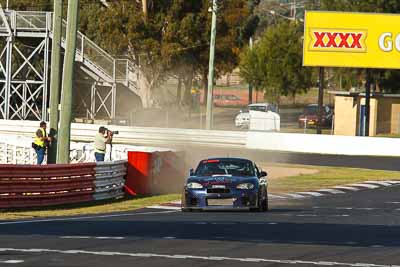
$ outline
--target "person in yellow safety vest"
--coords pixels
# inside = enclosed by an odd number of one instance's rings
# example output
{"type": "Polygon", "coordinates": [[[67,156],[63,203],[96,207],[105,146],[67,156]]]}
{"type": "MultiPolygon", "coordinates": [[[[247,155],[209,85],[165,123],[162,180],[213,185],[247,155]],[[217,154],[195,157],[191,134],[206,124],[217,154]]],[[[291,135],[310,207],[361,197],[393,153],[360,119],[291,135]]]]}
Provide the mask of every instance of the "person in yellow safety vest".
{"type": "Polygon", "coordinates": [[[51,142],[51,138],[48,137],[46,131],[46,126],[47,128],[46,122],[42,121],[40,124],[40,128],[36,131],[34,139],[34,143],[33,141],[32,146],[34,148],[37,155],[37,163],[39,166],[43,162],[48,144],[51,142]]]}

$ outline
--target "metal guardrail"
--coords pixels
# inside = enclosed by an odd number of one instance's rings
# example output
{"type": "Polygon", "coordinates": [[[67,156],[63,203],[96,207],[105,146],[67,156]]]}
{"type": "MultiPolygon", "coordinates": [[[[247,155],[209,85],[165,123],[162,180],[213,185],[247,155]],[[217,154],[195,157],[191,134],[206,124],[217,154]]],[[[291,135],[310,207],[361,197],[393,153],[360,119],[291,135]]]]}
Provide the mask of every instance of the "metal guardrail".
{"type": "MultiPolygon", "coordinates": [[[[5,135],[0,135],[0,164],[30,164],[35,165],[37,161],[36,153],[33,150],[31,145],[32,141],[32,137],[5,135]]],[[[173,151],[173,150],[165,148],[136,146],[121,144],[114,144],[111,148],[110,144],[106,146],[106,153],[105,160],[106,162],[123,160],[127,160],[128,151],[160,152],[173,151]]],[[[95,162],[94,151],[94,146],[93,142],[71,142],[70,151],[70,162],[73,163],[95,162]]],[[[44,164],[46,164],[46,156],[45,158],[44,164]]]]}
{"type": "MultiPolygon", "coordinates": [[[[108,125],[108,129],[118,130],[119,134],[114,136],[114,142],[122,144],[162,146],[181,145],[197,145],[216,146],[240,148],[246,148],[248,133],[239,131],[218,131],[210,130],[188,129],[162,128],[120,126],[108,125]]],[[[0,120],[0,134],[8,134],[22,136],[20,135],[31,137],[37,129],[38,125],[38,121],[22,121],[0,120]]],[[[92,142],[95,135],[98,131],[100,125],[72,123],[71,137],[73,141],[79,141],[92,142]]]]}
{"type": "Polygon", "coordinates": [[[127,161],[118,161],[116,162],[71,164],[59,165],[15,165],[7,164],[0,165],[0,208],[16,208],[59,205],[94,201],[107,199],[120,198],[124,196],[123,188],[125,183],[125,178],[127,171],[127,161]]]}

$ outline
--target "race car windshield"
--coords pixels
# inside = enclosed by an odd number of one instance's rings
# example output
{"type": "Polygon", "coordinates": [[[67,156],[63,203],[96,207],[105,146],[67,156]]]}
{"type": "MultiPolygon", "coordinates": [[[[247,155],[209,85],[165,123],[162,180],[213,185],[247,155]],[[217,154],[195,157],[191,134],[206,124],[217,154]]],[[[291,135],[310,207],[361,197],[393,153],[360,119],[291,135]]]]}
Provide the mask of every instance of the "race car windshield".
{"type": "Polygon", "coordinates": [[[255,176],[254,169],[251,162],[243,161],[202,161],[196,169],[195,176],[205,176],[220,175],[243,176],[250,176],[248,177],[255,176]]]}

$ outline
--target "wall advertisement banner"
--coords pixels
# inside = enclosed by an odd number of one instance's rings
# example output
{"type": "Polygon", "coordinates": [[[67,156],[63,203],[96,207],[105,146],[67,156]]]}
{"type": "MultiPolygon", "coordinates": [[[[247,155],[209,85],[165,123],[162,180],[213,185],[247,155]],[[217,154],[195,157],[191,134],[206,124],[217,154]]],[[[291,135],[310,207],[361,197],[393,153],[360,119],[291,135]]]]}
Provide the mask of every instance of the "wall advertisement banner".
{"type": "Polygon", "coordinates": [[[390,14],[364,13],[335,12],[307,11],[305,15],[305,26],[303,56],[303,66],[310,66],[341,67],[400,69],[400,15],[390,14]]]}

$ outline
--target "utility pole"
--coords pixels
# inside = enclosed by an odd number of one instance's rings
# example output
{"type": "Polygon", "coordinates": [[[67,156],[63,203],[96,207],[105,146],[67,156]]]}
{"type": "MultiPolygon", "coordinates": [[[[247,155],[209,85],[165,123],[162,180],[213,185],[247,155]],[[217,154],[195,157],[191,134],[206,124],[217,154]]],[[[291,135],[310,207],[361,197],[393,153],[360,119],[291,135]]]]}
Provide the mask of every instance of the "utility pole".
{"type": "Polygon", "coordinates": [[[318,115],[317,130],[317,134],[322,134],[322,124],[323,106],[324,87],[324,68],[322,67],[320,67],[319,72],[319,83],[318,102],[318,115]]]}
{"type": "Polygon", "coordinates": [[[296,21],[297,11],[296,13],[297,9],[296,11],[297,7],[296,8],[297,3],[296,0],[294,0],[293,3],[293,20],[296,21]]]}
{"type": "Polygon", "coordinates": [[[370,122],[370,103],[371,85],[371,79],[370,70],[368,69],[366,69],[366,73],[365,94],[365,123],[364,136],[369,136],[370,122]]]}
{"type": "MultiPolygon", "coordinates": [[[[253,86],[251,82],[250,82],[248,86],[249,86],[249,93],[248,104],[252,104],[253,102],[253,86]]],[[[253,40],[251,36],[250,38],[249,43],[249,47],[251,51],[253,48],[253,40]]]]}
{"type": "Polygon", "coordinates": [[[147,22],[148,12],[148,7],[147,0],[142,0],[142,6],[144,21],[147,22]]]}
{"type": "Polygon", "coordinates": [[[69,163],[70,145],[70,136],[72,116],[72,101],[73,79],[74,77],[73,72],[76,49],[76,42],[78,22],[79,0],[68,0],[67,28],[66,45],[64,63],[62,94],[61,99],[61,112],[60,117],[59,138],[57,156],[57,163],[62,164],[69,163]]]}
{"type": "Polygon", "coordinates": [[[59,106],[61,86],[60,80],[61,60],[61,45],[62,23],[62,8],[63,0],[54,0],[53,30],[52,48],[51,61],[50,96],[50,129],[49,136],[52,137],[52,142],[48,152],[48,163],[52,164],[56,164],[57,150],[58,126],[59,112],[59,106]]]}
{"type": "Polygon", "coordinates": [[[209,70],[208,79],[208,91],[207,98],[206,121],[206,129],[209,130],[212,128],[212,124],[213,116],[212,112],[213,106],[213,93],[214,71],[214,66],[215,48],[216,32],[217,10],[218,6],[217,5],[217,0],[213,0],[212,13],[211,39],[210,44],[209,70]]]}

